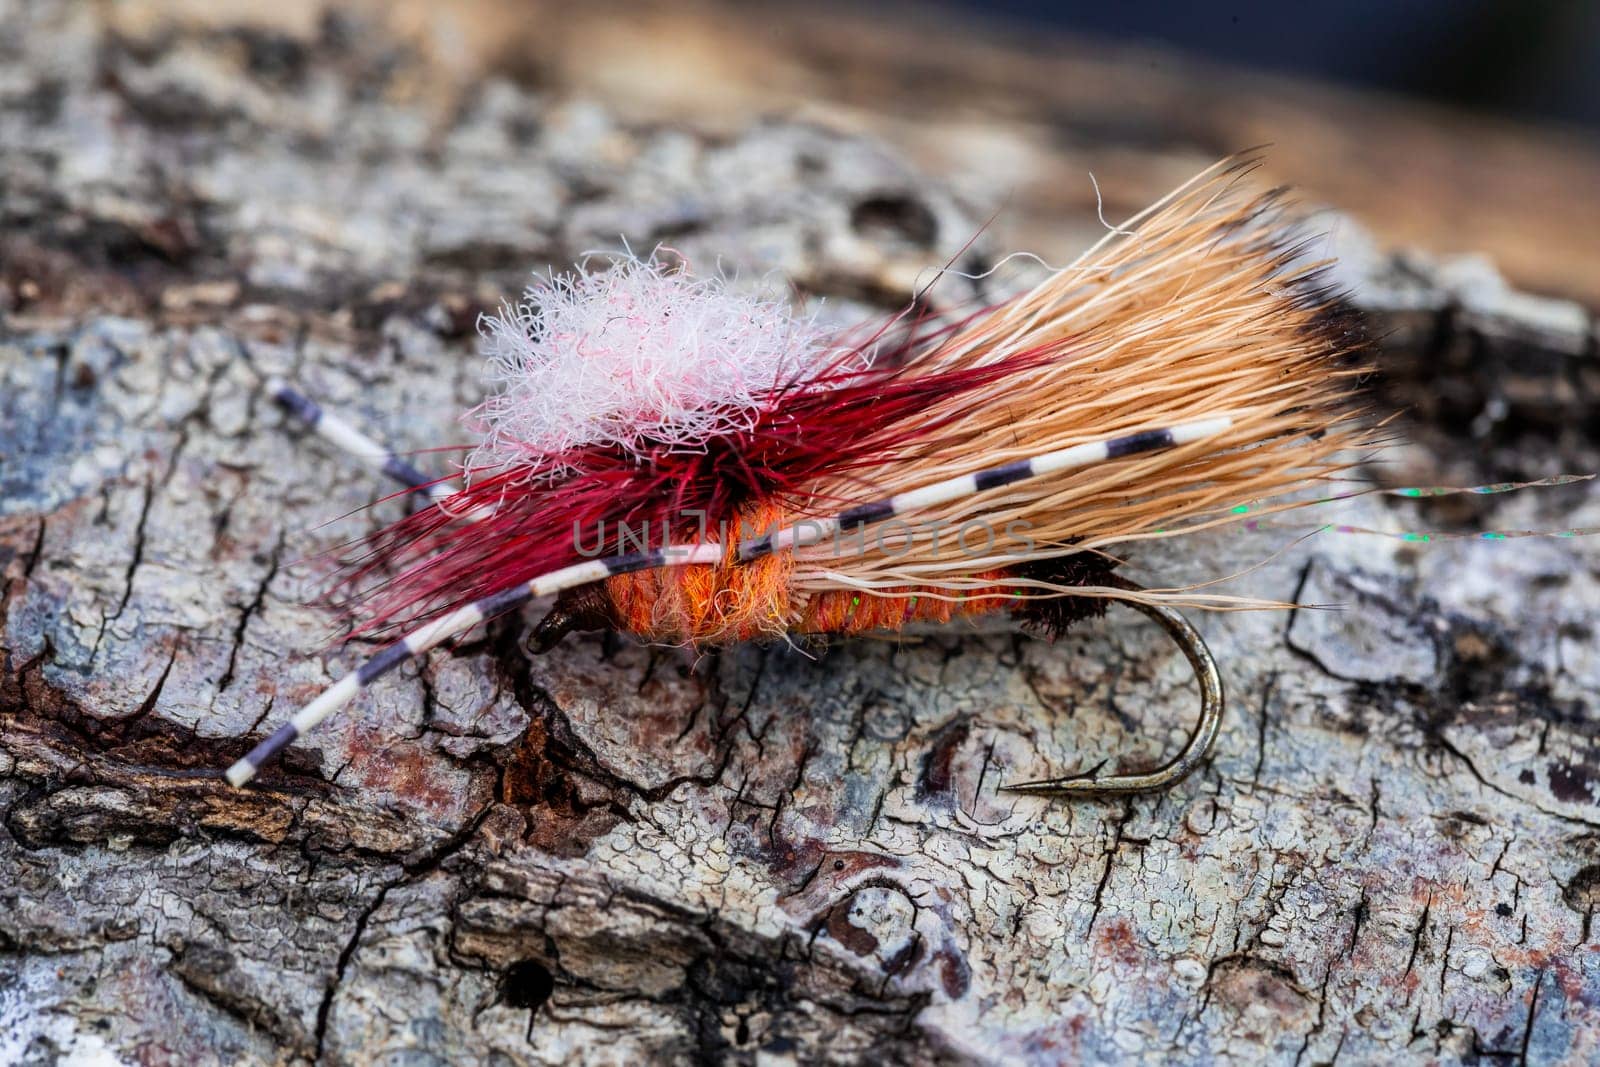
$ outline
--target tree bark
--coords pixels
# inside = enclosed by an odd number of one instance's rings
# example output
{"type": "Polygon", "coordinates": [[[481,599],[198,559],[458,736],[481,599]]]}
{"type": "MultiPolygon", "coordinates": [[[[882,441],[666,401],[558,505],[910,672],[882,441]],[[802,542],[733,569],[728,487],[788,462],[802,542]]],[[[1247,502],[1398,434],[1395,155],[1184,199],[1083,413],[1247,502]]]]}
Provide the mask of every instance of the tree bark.
{"type": "MultiPolygon", "coordinates": [[[[1180,741],[1195,709],[1186,664],[1159,633],[1119,611],[1053,645],[1005,633],[843,642],[812,659],[780,645],[690,656],[593,634],[533,657],[510,619],[383,681],[244,792],[227,788],[219,770],[371,649],[341,646],[319,595],[338,547],[402,513],[387,487],[289,424],[262,393],[262,375],[284,373],[400,450],[460,443],[456,416],[481,395],[472,328],[537,267],[563,268],[589,249],[670,244],[700,267],[791,283],[841,321],[900,306],[920,273],[959,254],[972,266],[1024,246],[1057,258],[1099,230],[1085,165],[1096,160],[1110,218],[1241,144],[1128,138],[1128,127],[1074,119],[1075,141],[1037,139],[1050,65],[1002,40],[972,43],[882,24],[801,31],[781,50],[749,16],[690,6],[652,53],[635,34],[665,18],[645,7],[613,23],[484,1],[425,39],[407,28],[412,8],[183,13],[38,1],[0,8],[0,312],[3,670],[0,674],[0,1060],[7,1062],[936,1062],[1187,1059],[1592,1061],[1600,1055],[1600,760],[1599,547],[1584,538],[1434,541],[1236,532],[1137,553],[1129,575],[1163,585],[1253,570],[1229,588],[1313,607],[1196,617],[1226,673],[1230,710],[1212,762],[1172,792],[1129,800],[1055,804],[998,793],[995,785],[1087,765],[1155,759],[1180,741]],[[970,110],[907,109],[964,76],[970,110]],[[1028,149],[1027,182],[1002,181],[1005,145],[1028,149]]],[[[1390,484],[1470,484],[1600,469],[1594,276],[1550,284],[1511,228],[1474,223],[1503,263],[1395,249],[1422,194],[1395,187],[1385,209],[1329,218],[1343,275],[1383,338],[1378,405],[1407,409],[1390,484]]],[[[1594,490],[1580,485],[1496,496],[1347,501],[1331,521],[1456,532],[1600,526],[1594,490]]],[[[1269,169],[1294,170],[1367,102],[1303,92],[1274,98],[1266,127],[1322,115],[1269,169]]],[[[1600,166],[1585,149],[1501,130],[1579,212],[1600,166]]],[[[1420,159],[1463,158],[1457,124],[1393,108],[1373,128],[1432,131],[1420,159]]],[[[1115,55],[1092,60],[1130,86],[1182,80],[1115,55]]],[[[1144,97],[1100,106],[1143,124],[1164,105],[1144,97]]],[[[1218,100],[1252,99],[1257,83],[1208,81],[1218,100]]]]}

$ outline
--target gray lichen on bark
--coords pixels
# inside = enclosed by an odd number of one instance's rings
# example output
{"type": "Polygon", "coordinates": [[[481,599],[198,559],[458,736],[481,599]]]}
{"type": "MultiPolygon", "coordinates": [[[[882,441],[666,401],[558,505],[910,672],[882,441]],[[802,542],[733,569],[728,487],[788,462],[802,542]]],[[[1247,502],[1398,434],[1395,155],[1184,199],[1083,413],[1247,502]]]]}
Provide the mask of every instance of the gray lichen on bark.
{"type": "MultiPolygon", "coordinates": [[[[88,9],[41,1],[17,12],[0,83],[0,333],[4,670],[0,677],[0,1059],[228,1062],[778,1060],[1202,1059],[1595,1058],[1600,977],[1590,924],[1600,897],[1600,754],[1595,743],[1600,552],[1590,540],[1435,541],[1230,534],[1138,554],[1134,576],[1170,584],[1240,571],[1249,593],[1318,607],[1197,618],[1226,671],[1232,705],[1213,761],[1170,794],[1067,806],[1006,796],[995,785],[1110,758],[1151,760],[1182,738],[1194,701],[1186,666],[1160,635],[1118,613],[1053,645],[1004,633],[842,643],[814,660],[781,646],[687,656],[593,635],[532,658],[511,619],[384,682],[248,792],[228,791],[215,772],[357,659],[318,600],[332,548],[400,514],[385,488],[290,427],[261,393],[262,373],[287,373],[401,449],[452,443],[479,387],[471,334],[476,313],[591,248],[662,243],[756,283],[791,282],[844,317],[898,304],[919,272],[959,252],[994,204],[967,203],[872,139],[776,119],[727,137],[620,122],[601,104],[491,78],[442,116],[409,85],[418,61],[397,44],[331,19],[307,37],[228,28],[119,35],[88,9]]],[[[1596,468],[1594,321],[1576,304],[1533,304],[1470,268],[1372,253],[1349,260],[1386,341],[1387,398],[1416,410],[1397,474],[1479,481],[1596,468]]],[[[1599,526],[1593,493],[1580,486],[1445,505],[1365,498],[1338,515],[1402,530],[1599,526]]]]}

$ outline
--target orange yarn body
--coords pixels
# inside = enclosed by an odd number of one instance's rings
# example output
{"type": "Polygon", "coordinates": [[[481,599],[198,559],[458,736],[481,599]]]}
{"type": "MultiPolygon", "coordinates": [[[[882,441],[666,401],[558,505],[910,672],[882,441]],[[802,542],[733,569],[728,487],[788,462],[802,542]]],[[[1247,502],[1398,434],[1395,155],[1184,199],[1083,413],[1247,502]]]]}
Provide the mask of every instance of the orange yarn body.
{"type": "Polygon", "coordinates": [[[604,581],[617,627],[653,640],[699,644],[729,643],[784,633],[789,627],[791,608],[790,574],[794,564],[790,553],[775,553],[745,564],[737,561],[737,548],[741,530],[777,528],[782,513],[769,504],[752,509],[735,528],[729,530],[722,561],[715,565],[674,566],[614,576],[604,581]]]}
{"type": "Polygon", "coordinates": [[[790,632],[821,634],[856,634],[869,631],[894,631],[914,622],[943,623],[957,617],[979,615],[1001,610],[1018,597],[1018,589],[1004,582],[1005,571],[985,572],[996,583],[975,588],[956,600],[948,592],[927,587],[905,587],[879,592],[828,591],[811,596],[796,613],[785,574],[774,574],[768,559],[750,565],[665,568],[607,578],[605,585],[619,629],[659,641],[699,644],[731,643],[790,632]]]}
{"type": "MultiPolygon", "coordinates": [[[[799,602],[789,582],[794,563],[791,553],[777,553],[744,564],[736,561],[737,538],[730,538],[719,564],[667,567],[606,578],[605,587],[617,628],[652,640],[700,645],[732,643],[791,632],[853,634],[877,630],[897,630],[912,622],[944,623],[956,617],[991,613],[1009,605],[1022,591],[1007,583],[1008,572],[1000,568],[974,576],[989,583],[955,593],[929,587],[907,586],[872,593],[849,590],[825,590],[799,602]]],[[[766,530],[777,512],[766,507],[755,511],[744,529],[766,530]]]]}
{"type": "Polygon", "coordinates": [[[618,628],[653,640],[699,644],[729,643],[782,633],[790,628],[791,596],[788,581],[789,562],[785,555],[774,555],[746,564],[728,561],[720,564],[671,567],[614,576],[606,580],[605,587],[618,628]]]}
{"type": "Polygon", "coordinates": [[[957,617],[992,613],[1012,604],[1022,591],[1006,583],[1007,572],[993,569],[975,577],[995,583],[963,591],[959,598],[947,590],[912,586],[874,593],[832,590],[813,595],[805,605],[792,629],[798,632],[853,634],[877,630],[897,630],[913,622],[943,623],[957,617]]]}

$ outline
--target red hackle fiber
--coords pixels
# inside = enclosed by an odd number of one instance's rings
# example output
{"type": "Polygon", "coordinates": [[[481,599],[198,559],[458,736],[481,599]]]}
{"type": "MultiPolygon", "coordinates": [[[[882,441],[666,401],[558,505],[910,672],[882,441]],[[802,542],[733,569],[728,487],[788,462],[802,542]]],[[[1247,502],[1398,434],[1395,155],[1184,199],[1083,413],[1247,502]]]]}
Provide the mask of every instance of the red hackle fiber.
{"type": "Polygon", "coordinates": [[[853,501],[819,499],[813,486],[820,477],[848,479],[852,472],[961,447],[962,441],[939,432],[958,415],[961,395],[995,386],[1062,356],[1064,343],[1019,350],[987,365],[936,370],[942,344],[968,319],[926,330],[912,329],[898,342],[874,344],[872,365],[863,367],[859,349],[833,361],[827,371],[775,388],[743,424],[691,451],[665,444],[632,454],[611,446],[581,448],[493,471],[468,471],[469,484],[440,507],[426,507],[368,538],[366,553],[349,567],[340,588],[352,594],[354,635],[375,635],[415,625],[564,566],[637,547],[632,540],[619,549],[616,530],[623,523],[636,534],[648,528],[649,548],[693,539],[703,527],[713,535],[724,524],[737,531],[740,514],[777,511],[789,521],[835,512],[853,501]],[[552,484],[537,475],[554,467],[578,472],[552,484]],[[949,414],[933,419],[912,417],[940,405],[949,414]]]}

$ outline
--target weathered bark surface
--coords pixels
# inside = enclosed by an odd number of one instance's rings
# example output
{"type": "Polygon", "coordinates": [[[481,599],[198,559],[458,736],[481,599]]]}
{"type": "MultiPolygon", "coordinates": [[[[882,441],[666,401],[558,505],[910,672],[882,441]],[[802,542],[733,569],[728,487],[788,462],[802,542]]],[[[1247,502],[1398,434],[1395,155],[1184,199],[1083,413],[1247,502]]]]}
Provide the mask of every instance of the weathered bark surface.
{"type": "MultiPolygon", "coordinates": [[[[970,168],[957,183],[884,127],[871,137],[724,108],[715,133],[641,110],[644,94],[576,74],[610,69],[600,48],[528,70],[413,51],[376,16],[310,17],[294,2],[248,24],[223,13],[192,21],[43,1],[0,6],[0,373],[4,670],[0,677],[0,1062],[628,1062],[709,1058],[913,1062],[1208,1059],[1593,1061],[1600,1053],[1600,972],[1591,920],[1600,899],[1600,547],[1593,539],[1435,542],[1239,533],[1138,555],[1133,574],[1157,582],[1196,581],[1271,560],[1236,585],[1255,595],[1347,608],[1197,618],[1225,669],[1232,703],[1214,761],[1171,794],[1122,802],[1051,804],[996,793],[996,784],[1110,758],[1151,758],[1182,736],[1194,702],[1184,663],[1160,635],[1118,613],[1054,646],[1004,634],[840,644],[813,661],[779,646],[700,658],[588,636],[535,659],[507,623],[384,683],[245,793],[227,790],[216,772],[364,653],[330,646],[322,552],[398,514],[371,477],[292,429],[260,394],[259,374],[285,371],[402,449],[457,442],[454,416],[478,394],[474,315],[519,288],[529,266],[563,265],[588,248],[667,241],[697,262],[786,277],[848,315],[897,304],[917,271],[951,256],[1012,190],[970,168]]],[[[1477,482],[1600,468],[1595,323],[1581,305],[1521,296],[1480,263],[1369,251],[1340,223],[1350,279],[1386,334],[1387,396],[1412,408],[1395,480],[1477,482]]],[[[1372,498],[1337,511],[1340,521],[1447,530],[1600,525],[1594,491],[1578,486],[1439,504],[1372,498]]],[[[1050,205],[1027,196],[966,261],[994,257],[1022,218],[1047,252],[1094,230],[1093,199],[1050,205]]],[[[1210,159],[1154,139],[1122,162],[1142,197],[1210,159]]],[[[1024,137],[1008,114],[929,116],[921,141],[1024,137]]],[[[703,38],[707,85],[739,24],[703,38]]],[[[889,53],[861,65],[866,86],[892,84],[889,53]]],[[[1571,173],[1593,178],[1589,159],[1550,147],[1571,173]]],[[[1074,156],[1035,144],[1065,174],[1074,156]]]]}

